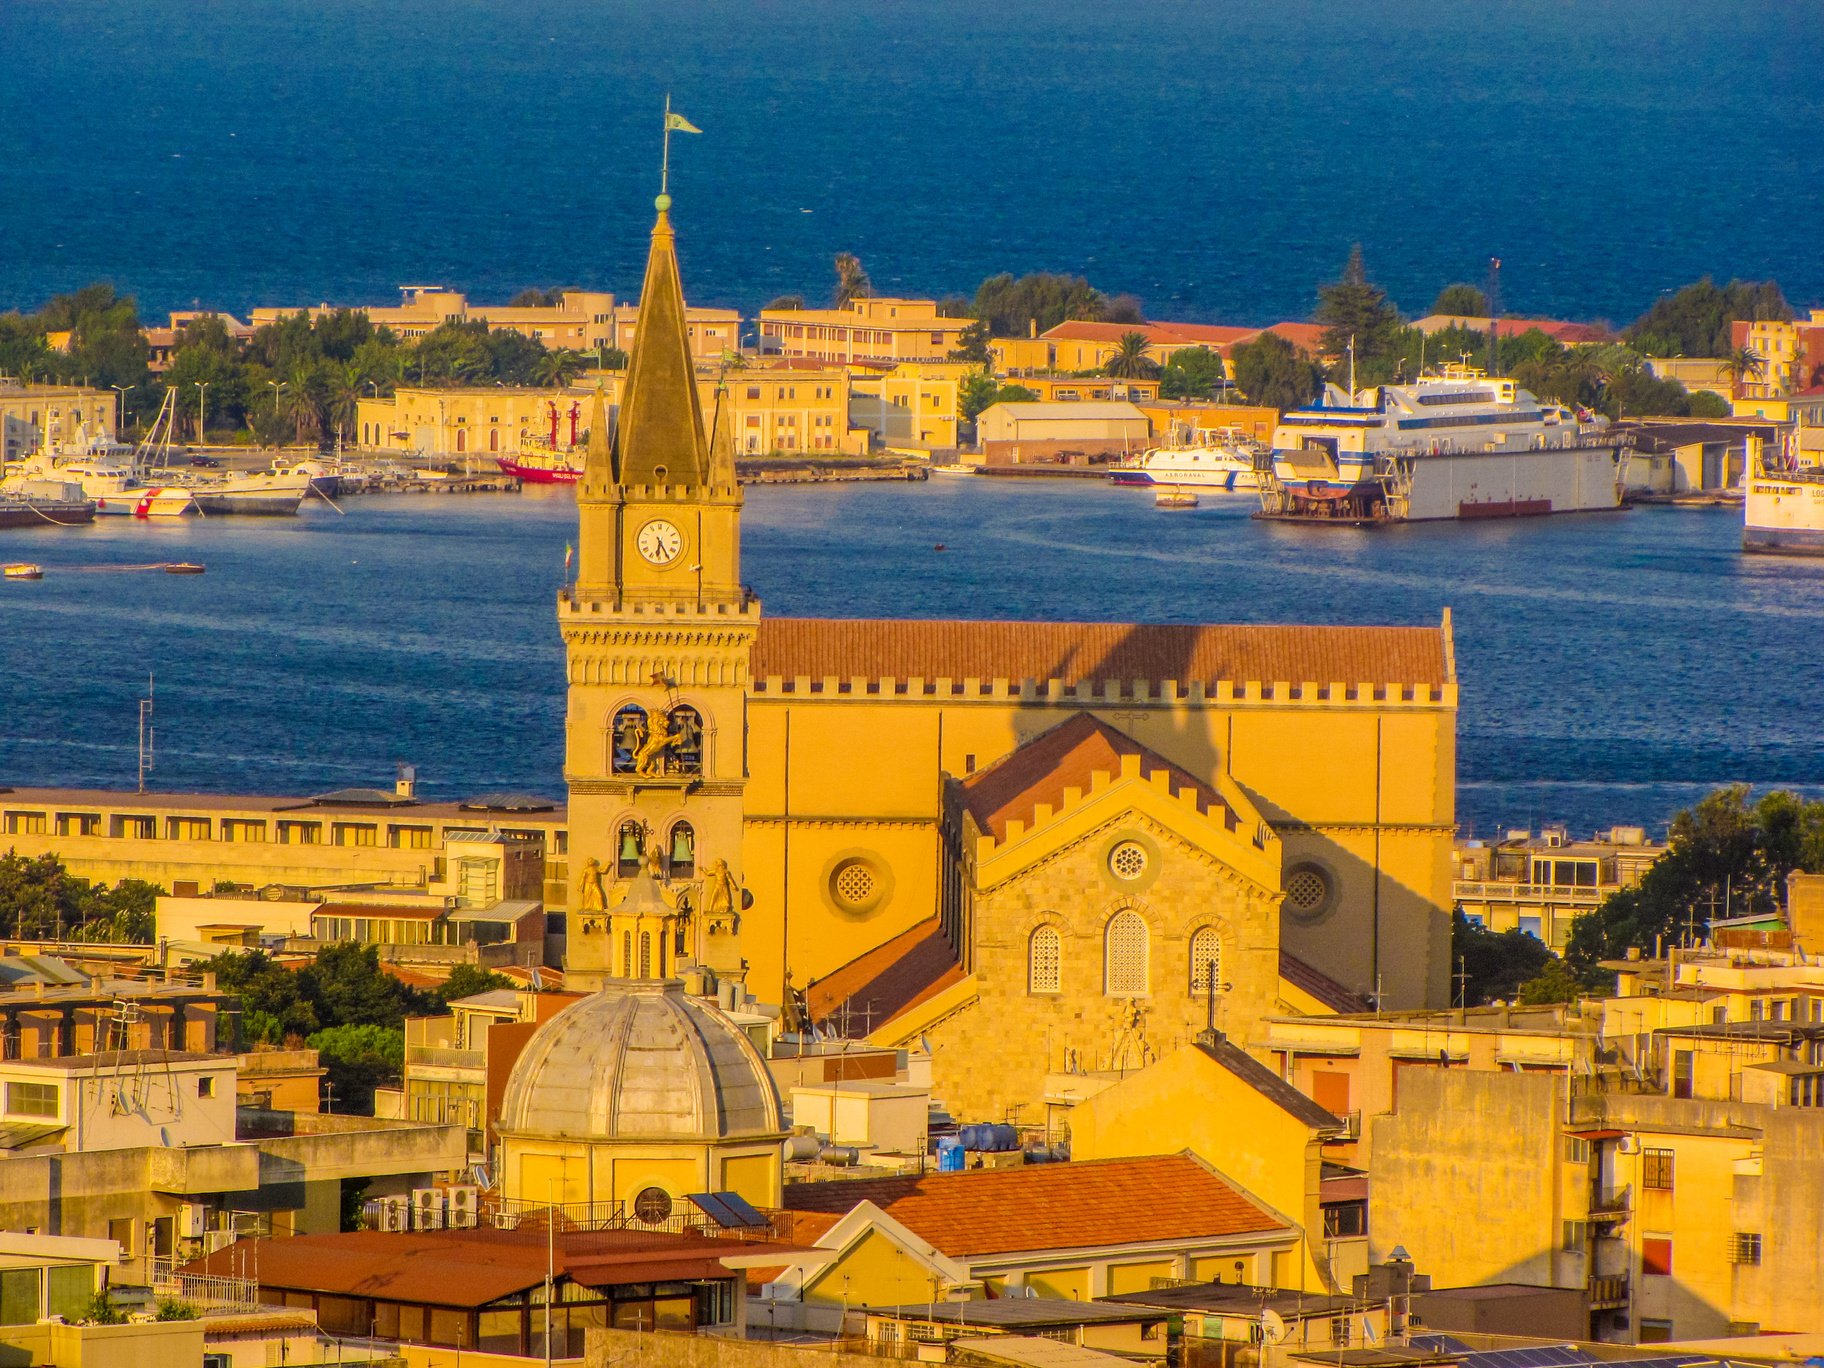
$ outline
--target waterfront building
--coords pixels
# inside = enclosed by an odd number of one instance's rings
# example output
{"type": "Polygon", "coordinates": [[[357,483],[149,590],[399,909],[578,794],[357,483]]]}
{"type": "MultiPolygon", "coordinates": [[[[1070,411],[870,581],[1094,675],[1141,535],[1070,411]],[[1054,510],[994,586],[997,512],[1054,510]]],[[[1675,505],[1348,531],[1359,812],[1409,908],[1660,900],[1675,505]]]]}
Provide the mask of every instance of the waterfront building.
{"type": "Polygon", "coordinates": [[[1781,438],[1781,425],[1763,420],[1630,419],[1611,424],[1610,433],[1627,436],[1631,447],[1627,479],[1630,488],[1664,494],[1695,494],[1740,491],[1748,464],[1748,449],[1757,442],[1771,449],[1781,438]]]}
{"type": "Polygon", "coordinates": [[[1179,429],[1231,431],[1264,444],[1271,442],[1273,431],[1281,416],[1280,411],[1272,407],[1233,403],[1197,401],[1134,400],[1147,418],[1155,441],[1162,441],[1179,429]]]}
{"type": "MultiPolygon", "coordinates": [[[[1733,399],[1740,401],[1780,400],[1824,382],[1824,309],[1812,309],[1807,318],[1791,320],[1738,320],[1731,322],[1731,350],[1753,352],[1758,364],[1734,377],[1733,399]]],[[[1786,413],[1743,408],[1739,403],[1735,410],[1738,416],[1757,411],[1762,416],[1784,420],[1786,413]]]]}
{"type": "Polygon", "coordinates": [[[765,309],[759,316],[758,350],[764,356],[806,357],[845,365],[862,361],[897,362],[944,360],[961,345],[961,333],[973,320],[940,316],[935,300],[886,297],[857,298],[841,309],[765,309]]]}
{"type": "Polygon", "coordinates": [[[563,388],[490,386],[446,387],[399,386],[392,395],[360,398],[356,409],[356,443],[364,450],[482,459],[526,453],[577,450],[587,441],[587,425],[594,385],[563,388]]]}
{"type": "Polygon", "coordinates": [[[1020,378],[1017,383],[1020,387],[1033,391],[1038,402],[1125,401],[1144,407],[1158,402],[1160,382],[1156,379],[1126,379],[1101,376],[1071,376],[1035,375],[1020,378]]]}
{"type": "Polygon", "coordinates": [[[953,452],[958,446],[958,429],[961,418],[961,389],[968,376],[980,370],[974,363],[955,361],[902,362],[889,368],[869,365],[849,366],[852,422],[868,429],[883,447],[911,447],[933,452],[953,452]]]}
{"type": "Polygon", "coordinates": [[[1620,826],[1583,841],[1572,840],[1562,827],[1548,827],[1536,836],[1526,831],[1514,831],[1494,842],[1466,839],[1456,842],[1452,892],[1456,907],[1473,922],[1495,932],[1522,931],[1562,952],[1576,917],[1594,909],[1615,892],[1637,885],[1647,870],[1665,853],[1666,845],[1648,839],[1644,828],[1620,826]]]}
{"type": "Polygon", "coordinates": [[[1046,1059],[1162,1052],[1203,1025],[1213,975],[1218,1026],[1245,1043],[1293,968],[1396,1007],[1446,1001],[1456,688],[1448,628],[1167,627],[1121,624],[805,620],[768,618],[740,575],[740,490],[729,424],[707,427],[685,336],[673,230],[662,209],[652,237],[642,318],[615,432],[595,422],[580,483],[577,573],[556,604],[567,656],[566,767],[575,888],[565,969],[573,986],[698,963],[776,1002],[897,940],[911,958],[901,973],[917,1006],[890,1026],[931,1041],[933,1096],[995,1118],[1017,1104],[1039,1108],[1046,1059]],[[689,915],[668,938],[663,907],[689,915]],[[900,937],[935,919],[937,937],[900,937]],[[984,1052],[983,1039],[1024,1043],[984,1052]]]}
{"type": "Polygon", "coordinates": [[[983,410],[976,419],[977,441],[984,463],[993,466],[1097,464],[1139,453],[1150,445],[1151,431],[1147,417],[1135,404],[1123,401],[1097,402],[1073,401],[1045,403],[1002,400],[983,410]]]}
{"type": "Polygon", "coordinates": [[[1026,338],[996,338],[990,344],[994,371],[1001,376],[1022,377],[1052,374],[1071,376],[1102,371],[1127,334],[1138,333],[1147,340],[1146,355],[1157,365],[1163,365],[1179,350],[1203,348],[1228,358],[1235,346],[1254,341],[1265,332],[1277,333],[1303,350],[1315,352],[1324,329],[1309,324],[1277,323],[1266,328],[1169,322],[1117,323],[1067,320],[1042,333],[1026,338]]]}
{"type": "Polygon", "coordinates": [[[402,286],[400,305],[333,306],[326,303],[300,308],[272,307],[254,309],[250,320],[255,329],[301,313],[316,319],[347,306],[365,314],[375,327],[386,327],[403,340],[416,340],[449,322],[486,321],[492,329],[517,332],[552,349],[586,350],[615,345],[614,316],[615,302],[612,293],[592,291],[563,291],[556,305],[474,305],[462,293],[437,286],[402,286]]]}
{"type": "Polygon", "coordinates": [[[871,436],[852,416],[849,372],[843,366],[804,359],[783,360],[698,375],[699,402],[707,423],[715,423],[718,405],[728,408],[731,435],[737,456],[830,454],[865,455],[871,436]]]}
{"type": "Polygon", "coordinates": [[[56,448],[79,440],[79,432],[109,440],[115,438],[118,396],[114,391],[74,385],[20,383],[0,376],[0,461],[18,460],[44,447],[56,448]]]}

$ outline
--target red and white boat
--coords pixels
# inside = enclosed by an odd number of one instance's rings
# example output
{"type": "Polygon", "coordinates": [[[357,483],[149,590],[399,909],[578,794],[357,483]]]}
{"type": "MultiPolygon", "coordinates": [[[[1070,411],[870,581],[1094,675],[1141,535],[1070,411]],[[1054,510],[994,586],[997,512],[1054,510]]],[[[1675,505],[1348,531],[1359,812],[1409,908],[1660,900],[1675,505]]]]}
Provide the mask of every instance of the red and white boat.
{"type": "Polygon", "coordinates": [[[582,474],[581,467],[571,462],[568,456],[536,452],[523,452],[513,457],[499,456],[494,459],[503,472],[529,483],[554,484],[574,484],[582,474]]]}

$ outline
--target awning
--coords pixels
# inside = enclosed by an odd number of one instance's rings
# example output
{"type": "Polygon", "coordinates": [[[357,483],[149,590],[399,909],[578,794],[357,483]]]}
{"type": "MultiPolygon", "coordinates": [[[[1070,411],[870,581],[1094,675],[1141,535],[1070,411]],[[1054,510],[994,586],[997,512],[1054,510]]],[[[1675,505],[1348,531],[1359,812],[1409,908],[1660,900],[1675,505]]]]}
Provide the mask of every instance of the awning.
{"type": "Polygon", "coordinates": [[[1623,1138],[1628,1132],[1617,1129],[1586,1129],[1569,1131],[1568,1134],[1577,1138],[1594,1141],[1609,1140],[1615,1140],[1623,1138]]]}
{"type": "Polygon", "coordinates": [[[66,1125],[55,1123],[6,1122],[0,1124],[0,1150],[14,1150],[60,1134],[68,1129],[66,1125]]]}

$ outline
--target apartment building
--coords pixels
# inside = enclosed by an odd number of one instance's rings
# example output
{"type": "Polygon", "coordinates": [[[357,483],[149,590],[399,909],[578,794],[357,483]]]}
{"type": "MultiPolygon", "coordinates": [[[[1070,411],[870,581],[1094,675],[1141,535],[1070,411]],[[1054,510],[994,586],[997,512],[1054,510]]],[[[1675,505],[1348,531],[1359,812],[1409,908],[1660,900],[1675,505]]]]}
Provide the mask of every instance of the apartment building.
{"type": "Polygon", "coordinates": [[[1643,828],[1623,826],[1601,832],[1587,840],[1573,840],[1563,827],[1548,827],[1538,834],[1514,829],[1497,841],[1458,840],[1453,852],[1453,898],[1466,917],[1494,932],[1521,930],[1562,951],[1576,917],[1593,909],[1617,890],[1635,886],[1667,847],[1649,839],[1643,828]]]}
{"type": "Polygon", "coordinates": [[[944,360],[961,345],[961,334],[974,320],[939,316],[935,300],[884,297],[854,299],[844,309],[763,309],[759,319],[759,349],[762,355],[802,357],[843,364],[865,361],[890,362],[944,360]]]}
{"type": "Polygon", "coordinates": [[[55,448],[78,440],[79,431],[111,440],[115,435],[119,396],[110,390],[71,385],[19,383],[0,376],[0,460],[18,460],[45,446],[55,448]]]}
{"type": "Polygon", "coordinates": [[[867,428],[882,446],[909,447],[935,452],[952,452],[958,447],[962,387],[968,376],[980,369],[972,363],[947,361],[904,362],[889,368],[861,366],[850,367],[851,411],[854,422],[867,428]]]}

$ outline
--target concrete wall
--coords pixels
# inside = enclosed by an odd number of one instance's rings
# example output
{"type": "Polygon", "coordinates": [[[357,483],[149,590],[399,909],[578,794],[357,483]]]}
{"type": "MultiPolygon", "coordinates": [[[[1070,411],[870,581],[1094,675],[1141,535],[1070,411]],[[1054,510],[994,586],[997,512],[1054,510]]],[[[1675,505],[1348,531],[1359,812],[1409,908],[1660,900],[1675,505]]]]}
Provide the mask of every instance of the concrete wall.
{"type": "MultiPolygon", "coordinates": [[[[644,1333],[611,1329],[587,1329],[584,1336],[586,1368],[612,1368],[620,1363],[637,1361],[644,1368],[880,1368],[881,1360],[867,1355],[838,1352],[824,1348],[683,1334],[663,1331],[644,1333]]],[[[426,1368],[446,1368],[442,1363],[426,1368]]]]}

